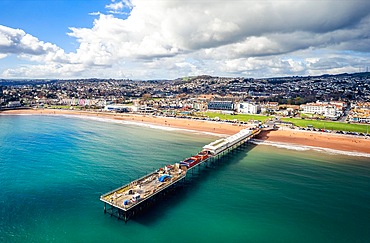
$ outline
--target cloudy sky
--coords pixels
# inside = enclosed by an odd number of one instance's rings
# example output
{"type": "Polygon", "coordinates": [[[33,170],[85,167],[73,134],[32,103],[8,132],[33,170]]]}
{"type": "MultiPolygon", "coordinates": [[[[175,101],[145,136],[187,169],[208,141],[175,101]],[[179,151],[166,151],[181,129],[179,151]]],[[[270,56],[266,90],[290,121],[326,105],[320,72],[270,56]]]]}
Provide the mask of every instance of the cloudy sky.
{"type": "Polygon", "coordinates": [[[143,79],[163,79],[204,74],[219,76],[267,77],[301,75],[314,75],[366,71],[370,66],[370,0],[170,0],[0,0],[0,78],[120,78],[143,79]]]}

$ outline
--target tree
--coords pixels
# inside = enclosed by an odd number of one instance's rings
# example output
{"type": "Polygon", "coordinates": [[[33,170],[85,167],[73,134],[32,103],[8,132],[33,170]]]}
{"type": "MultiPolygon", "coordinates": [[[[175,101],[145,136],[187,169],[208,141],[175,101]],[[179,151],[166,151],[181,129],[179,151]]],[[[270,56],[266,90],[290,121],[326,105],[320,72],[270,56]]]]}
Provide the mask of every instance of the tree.
{"type": "Polygon", "coordinates": [[[142,95],[142,99],[146,101],[150,99],[151,99],[151,94],[146,93],[142,95]]]}

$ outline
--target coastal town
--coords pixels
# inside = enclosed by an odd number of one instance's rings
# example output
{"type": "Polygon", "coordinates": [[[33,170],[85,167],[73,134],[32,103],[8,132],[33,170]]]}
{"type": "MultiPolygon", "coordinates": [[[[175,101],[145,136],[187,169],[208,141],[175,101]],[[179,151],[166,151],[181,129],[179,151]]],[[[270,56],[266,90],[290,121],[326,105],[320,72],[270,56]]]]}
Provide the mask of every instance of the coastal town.
{"type": "Polygon", "coordinates": [[[78,80],[22,80],[18,81],[2,80],[0,101],[5,114],[71,115],[95,119],[121,121],[125,124],[152,125],[221,135],[221,138],[203,147],[201,152],[177,163],[167,165],[101,195],[100,199],[104,204],[104,212],[123,220],[127,221],[182,184],[193,175],[195,167],[208,166],[226,153],[240,146],[247,141],[253,144],[272,144],[276,146],[297,146],[301,149],[312,149],[325,152],[368,157],[370,145],[369,125],[370,121],[370,73],[312,77],[298,77],[263,79],[227,78],[201,76],[171,80],[154,80],[150,81],[130,80],[104,80],[100,79],[78,80]]]}
{"type": "Polygon", "coordinates": [[[178,243],[199,242],[225,243],[269,242],[327,243],[370,242],[370,0],[343,1],[265,0],[199,0],[195,1],[165,0],[156,1],[140,0],[2,0],[0,4],[0,223],[0,242],[141,242],[160,243],[167,241],[178,243]]]}
{"type": "Polygon", "coordinates": [[[249,114],[272,115],[283,117],[296,117],[310,119],[339,121],[353,123],[370,123],[370,73],[356,73],[358,74],[326,75],[315,77],[292,77],[263,79],[229,78],[205,76],[190,77],[173,80],[154,80],[150,81],[130,80],[113,80],[95,79],[73,80],[0,80],[0,104],[2,109],[37,108],[72,109],[117,112],[146,113],[168,116],[192,115],[200,112],[213,111],[228,114],[249,114]]]}

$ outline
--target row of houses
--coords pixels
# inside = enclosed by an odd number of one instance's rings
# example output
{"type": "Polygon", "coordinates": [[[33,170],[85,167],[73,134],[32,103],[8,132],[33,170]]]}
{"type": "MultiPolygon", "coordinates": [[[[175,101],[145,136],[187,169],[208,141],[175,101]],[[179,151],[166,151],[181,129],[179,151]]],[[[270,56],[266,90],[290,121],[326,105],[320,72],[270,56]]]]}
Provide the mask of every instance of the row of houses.
{"type": "MultiPolygon", "coordinates": [[[[75,98],[64,98],[60,99],[57,99],[52,103],[56,105],[83,106],[89,106],[104,107],[107,105],[107,101],[104,99],[93,99],[75,98]]],[[[48,103],[50,103],[49,101],[48,103]]]]}
{"type": "Polygon", "coordinates": [[[352,104],[350,113],[349,114],[348,118],[350,122],[366,123],[370,123],[370,102],[358,102],[354,104],[352,104]]]}

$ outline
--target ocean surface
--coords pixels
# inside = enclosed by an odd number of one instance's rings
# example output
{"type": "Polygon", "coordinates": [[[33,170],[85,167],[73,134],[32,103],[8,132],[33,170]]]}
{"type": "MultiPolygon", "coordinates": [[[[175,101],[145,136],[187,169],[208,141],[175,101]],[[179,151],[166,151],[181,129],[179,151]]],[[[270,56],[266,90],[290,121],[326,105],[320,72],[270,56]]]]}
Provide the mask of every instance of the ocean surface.
{"type": "Polygon", "coordinates": [[[140,177],[164,165],[176,162],[198,152],[206,144],[218,138],[212,135],[176,130],[169,130],[105,120],[57,116],[2,116],[0,118],[0,242],[370,242],[370,157],[352,156],[309,150],[290,149],[264,145],[248,145],[243,150],[225,157],[218,163],[197,173],[185,186],[145,213],[125,223],[103,212],[103,203],[99,201],[100,195],[140,177]]]}

